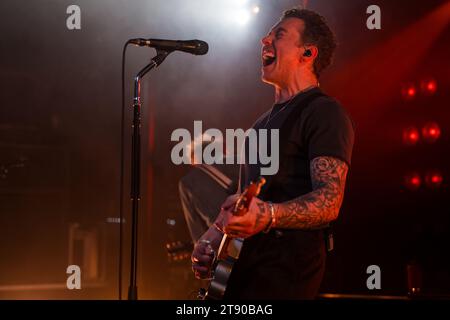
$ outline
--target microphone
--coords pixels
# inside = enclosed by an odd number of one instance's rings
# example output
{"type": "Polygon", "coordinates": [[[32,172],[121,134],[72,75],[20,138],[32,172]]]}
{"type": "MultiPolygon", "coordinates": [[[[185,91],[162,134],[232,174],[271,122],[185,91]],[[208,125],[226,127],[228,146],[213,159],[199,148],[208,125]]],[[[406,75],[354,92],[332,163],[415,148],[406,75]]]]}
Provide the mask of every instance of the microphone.
{"type": "Polygon", "coordinates": [[[207,53],[209,48],[207,43],[203,41],[199,40],[175,40],[153,39],[146,39],[138,38],[136,39],[131,39],[130,42],[131,43],[138,46],[143,46],[152,47],[160,50],[167,51],[171,52],[176,50],[185,52],[190,53],[196,55],[203,55],[207,53]]]}

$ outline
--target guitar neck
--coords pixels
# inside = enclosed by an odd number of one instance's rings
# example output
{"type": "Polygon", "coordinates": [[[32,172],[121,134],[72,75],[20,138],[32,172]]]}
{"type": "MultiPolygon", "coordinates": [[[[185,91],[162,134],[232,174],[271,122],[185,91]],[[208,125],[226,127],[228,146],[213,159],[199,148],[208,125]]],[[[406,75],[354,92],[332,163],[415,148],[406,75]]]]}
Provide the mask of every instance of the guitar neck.
{"type": "Polygon", "coordinates": [[[241,216],[245,214],[248,210],[251,202],[253,198],[259,194],[262,186],[265,184],[266,180],[262,177],[260,177],[256,183],[251,183],[247,188],[240,196],[234,207],[233,214],[237,216],[241,216]]]}

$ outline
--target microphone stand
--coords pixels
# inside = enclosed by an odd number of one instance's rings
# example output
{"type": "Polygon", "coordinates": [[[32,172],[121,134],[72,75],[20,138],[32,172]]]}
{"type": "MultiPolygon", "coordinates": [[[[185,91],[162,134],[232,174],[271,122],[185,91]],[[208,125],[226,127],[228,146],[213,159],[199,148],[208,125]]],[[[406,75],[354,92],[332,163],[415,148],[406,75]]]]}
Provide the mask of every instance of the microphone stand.
{"type": "Polygon", "coordinates": [[[137,260],[138,220],[138,213],[140,197],[140,167],[141,163],[140,159],[141,143],[140,139],[141,115],[141,110],[140,89],[141,79],[152,69],[160,65],[171,51],[167,51],[157,50],[157,54],[148,65],[143,68],[134,78],[134,88],[132,138],[131,163],[131,193],[132,211],[131,250],[130,277],[130,282],[128,290],[128,300],[138,300],[137,280],[137,260]]]}

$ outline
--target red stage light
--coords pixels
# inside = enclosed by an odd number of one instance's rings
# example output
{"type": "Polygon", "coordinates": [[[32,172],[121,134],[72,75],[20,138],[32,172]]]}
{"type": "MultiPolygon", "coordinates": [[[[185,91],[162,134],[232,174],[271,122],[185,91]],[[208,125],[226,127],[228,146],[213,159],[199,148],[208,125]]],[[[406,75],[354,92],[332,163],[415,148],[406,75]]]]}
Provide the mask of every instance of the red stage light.
{"type": "Polygon", "coordinates": [[[419,141],[419,137],[420,138],[418,129],[414,127],[408,127],[410,128],[406,128],[403,132],[403,142],[407,145],[414,145],[419,141]]]}
{"type": "Polygon", "coordinates": [[[421,185],[422,184],[422,180],[419,174],[415,172],[414,172],[405,176],[404,181],[406,187],[411,190],[417,190],[421,185]]]}
{"type": "Polygon", "coordinates": [[[431,182],[434,183],[438,183],[442,181],[442,177],[441,177],[437,175],[433,175],[431,178],[431,182]]]}
{"type": "Polygon", "coordinates": [[[441,135],[441,131],[439,125],[435,122],[427,122],[422,129],[422,135],[424,140],[431,143],[435,142],[440,136],[441,135]]]}
{"type": "Polygon", "coordinates": [[[425,184],[426,184],[428,188],[435,189],[439,188],[444,180],[439,170],[432,170],[428,172],[425,177],[425,184]]]}
{"type": "Polygon", "coordinates": [[[406,100],[411,100],[415,97],[417,92],[416,88],[413,83],[408,83],[404,85],[403,86],[401,90],[402,97],[406,100]]]}
{"type": "Polygon", "coordinates": [[[440,187],[443,181],[443,177],[441,173],[437,170],[433,170],[428,172],[425,177],[425,182],[427,186],[428,187],[434,189],[440,187]]]}
{"type": "Polygon", "coordinates": [[[429,79],[422,80],[420,84],[421,92],[424,94],[429,96],[435,94],[437,90],[437,82],[433,79],[429,78],[429,79]]]}

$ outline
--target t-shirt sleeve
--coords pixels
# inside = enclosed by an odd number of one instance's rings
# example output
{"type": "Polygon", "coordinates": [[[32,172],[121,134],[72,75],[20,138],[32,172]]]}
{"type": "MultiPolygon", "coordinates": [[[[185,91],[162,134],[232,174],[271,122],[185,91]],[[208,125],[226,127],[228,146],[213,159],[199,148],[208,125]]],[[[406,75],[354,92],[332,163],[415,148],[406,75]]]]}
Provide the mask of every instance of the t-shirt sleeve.
{"type": "Polygon", "coordinates": [[[327,98],[318,100],[316,103],[311,104],[304,120],[303,133],[304,143],[308,151],[308,156],[310,160],[320,156],[332,156],[344,161],[349,165],[351,164],[351,159],[354,140],[354,126],[353,122],[343,107],[339,105],[336,101],[327,98]]]}

